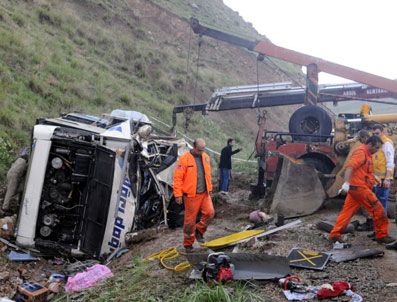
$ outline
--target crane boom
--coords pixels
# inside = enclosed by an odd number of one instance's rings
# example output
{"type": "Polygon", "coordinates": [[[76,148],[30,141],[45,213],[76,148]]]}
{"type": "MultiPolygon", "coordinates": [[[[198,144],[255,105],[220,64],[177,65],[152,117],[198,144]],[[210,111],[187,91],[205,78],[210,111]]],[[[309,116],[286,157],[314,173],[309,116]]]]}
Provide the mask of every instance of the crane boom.
{"type": "MultiPolygon", "coordinates": [[[[208,36],[228,43],[247,48],[247,49],[261,54],[279,59],[306,67],[315,66],[315,74],[321,71],[325,72],[361,83],[386,90],[392,93],[397,93],[397,81],[389,79],[362,71],[328,61],[292,50],[278,46],[268,41],[263,40],[259,41],[252,41],[226,33],[201,25],[197,19],[191,17],[191,27],[196,34],[208,36]]],[[[314,77],[314,82],[316,79],[316,74],[314,77]]]]}

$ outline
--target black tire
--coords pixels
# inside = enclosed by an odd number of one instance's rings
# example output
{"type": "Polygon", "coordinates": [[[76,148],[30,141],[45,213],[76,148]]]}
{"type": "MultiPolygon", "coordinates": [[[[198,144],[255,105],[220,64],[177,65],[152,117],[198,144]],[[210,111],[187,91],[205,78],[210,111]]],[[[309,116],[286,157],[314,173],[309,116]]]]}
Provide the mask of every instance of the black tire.
{"type": "Polygon", "coordinates": [[[291,117],[289,121],[289,129],[290,133],[310,135],[315,135],[313,136],[305,136],[293,135],[293,139],[296,140],[306,142],[323,142],[328,139],[325,137],[314,137],[317,135],[330,136],[332,129],[332,121],[330,117],[327,112],[323,109],[317,106],[311,105],[307,105],[296,110],[291,117]]]}
{"type": "Polygon", "coordinates": [[[307,157],[309,158],[303,158],[304,162],[309,165],[314,166],[315,169],[320,172],[324,174],[329,174],[333,171],[334,167],[334,165],[332,165],[325,161],[319,158],[307,157]]]}

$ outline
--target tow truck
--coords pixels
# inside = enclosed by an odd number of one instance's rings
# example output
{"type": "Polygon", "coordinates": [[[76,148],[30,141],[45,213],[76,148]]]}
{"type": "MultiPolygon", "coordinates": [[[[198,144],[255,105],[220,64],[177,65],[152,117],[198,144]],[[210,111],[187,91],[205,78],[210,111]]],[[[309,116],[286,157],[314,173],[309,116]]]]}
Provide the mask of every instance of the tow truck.
{"type": "MultiPolygon", "coordinates": [[[[253,197],[259,198],[265,196],[265,207],[286,217],[295,217],[311,214],[320,208],[326,197],[336,197],[343,178],[344,164],[350,153],[359,145],[354,137],[359,130],[369,128],[374,123],[390,123],[397,122],[397,114],[371,115],[367,108],[356,114],[340,114],[333,120],[325,107],[321,107],[322,103],[330,102],[335,103],[352,100],[390,104],[397,104],[396,102],[383,99],[397,99],[397,81],[392,80],[274,45],[269,41],[250,41],[203,25],[196,19],[192,18],[190,24],[193,32],[201,36],[208,36],[256,52],[260,60],[267,56],[279,59],[306,67],[306,87],[297,87],[290,83],[277,83],[227,87],[216,90],[207,103],[175,106],[173,112],[173,127],[177,122],[177,114],[183,113],[186,119],[190,119],[193,112],[199,111],[205,114],[211,112],[251,108],[256,109],[276,106],[303,105],[293,113],[289,121],[289,132],[271,131],[266,130],[266,111],[258,113],[258,123],[259,127],[255,144],[258,161],[258,181],[251,189],[253,197]],[[333,85],[318,85],[318,74],[322,71],[358,82],[356,83],[333,85]]],[[[395,127],[388,127],[389,135],[395,136],[395,127]]]]}

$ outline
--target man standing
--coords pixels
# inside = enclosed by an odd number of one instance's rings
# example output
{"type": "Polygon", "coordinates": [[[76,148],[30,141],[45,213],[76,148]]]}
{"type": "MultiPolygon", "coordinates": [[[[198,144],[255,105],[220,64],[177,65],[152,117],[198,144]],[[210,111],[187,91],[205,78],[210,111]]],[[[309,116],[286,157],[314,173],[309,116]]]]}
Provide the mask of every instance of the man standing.
{"type": "Polygon", "coordinates": [[[372,155],[381,148],[382,142],[380,138],[376,136],[371,136],[367,141],[354,151],[350,159],[347,164],[344,178],[344,182],[341,189],[342,192],[347,193],[347,196],[343,208],[338,217],[334,227],[329,235],[329,239],[334,242],[339,241],[342,233],[350,221],[351,217],[357,212],[360,207],[364,207],[374,220],[375,232],[376,239],[378,243],[390,243],[395,240],[388,236],[388,219],[380,202],[372,191],[375,182],[372,155]]]}
{"type": "Polygon", "coordinates": [[[180,204],[184,203],[185,208],[184,225],[183,231],[184,233],[184,239],[183,244],[187,252],[191,251],[195,239],[200,242],[204,242],[204,235],[208,225],[212,220],[214,216],[214,209],[210,194],[212,190],[212,186],[210,162],[210,157],[204,152],[205,148],[205,141],[199,137],[193,144],[194,148],[190,151],[185,153],[179,159],[174,174],[174,196],[177,203],[180,204]],[[196,223],[197,216],[200,210],[202,215],[200,221],[196,223]]]}
{"type": "Polygon", "coordinates": [[[228,192],[229,182],[232,167],[231,160],[231,156],[241,151],[241,149],[236,149],[234,152],[232,149],[233,146],[235,141],[231,138],[230,137],[227,141],[227,146],[224,147],[221,152],[219,167],[220,189],[220,193],[224,194],[228,192]]]}
{"type": "Polygon", "coordinates": [[[382,141],[382,148],[377,152],[373,155],[374,169],[375,176],[378,182],[375,188],[375,193],[384,208],[384,209],[387,214],[387,205],[388,197],[390,192],[390,188],[391,182],[393,178],[394,166],[394,148],[392,140],[386,136],[383,126],[377,123],[372,129],[372,134],[378,136],[382,141]]]}
{"type": "MultiPolygon", "coordinates": [[[[372,127],[372,134],[379,137],[382,141],[382,148],[375,153],[372,157],[374,166],[374,171],[377,182],[376,186],[374,188],[374,192],[384,208],[386,214],[387,216],[387,205],[388,197],[390,192],[390,188],[391,182],[393,178],[394,166],[394,149],[393,142],[388,138],[384,132],[383,126],[379,124],[372,127]]],[[[371,218],[367,217],[366,222],[363,224],[358,226],[357,231],[369,231],[373,230],[373,222],[371,218]]],[[[374,234],[371,234],[370,237],[373,237],[374,234]]]]}

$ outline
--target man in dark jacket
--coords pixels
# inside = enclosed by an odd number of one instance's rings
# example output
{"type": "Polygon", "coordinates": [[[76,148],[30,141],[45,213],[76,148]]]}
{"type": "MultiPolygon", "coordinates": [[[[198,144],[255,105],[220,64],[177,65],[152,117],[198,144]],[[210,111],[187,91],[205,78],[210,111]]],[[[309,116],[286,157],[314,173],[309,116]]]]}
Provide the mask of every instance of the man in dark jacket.
{"type": "Polygon", "coordinates": [[[227,146],[224,147],[221,152],[219,167],[220,190],[220,193],[227,193],[229,184],[229,178],[230,180],[232,166],[231,161],[231,156],[241,151],[241,148],[233,151],[232,148],[234,144],[234,139],[230,138],[229,138],[227,142],[227,146]]]}

